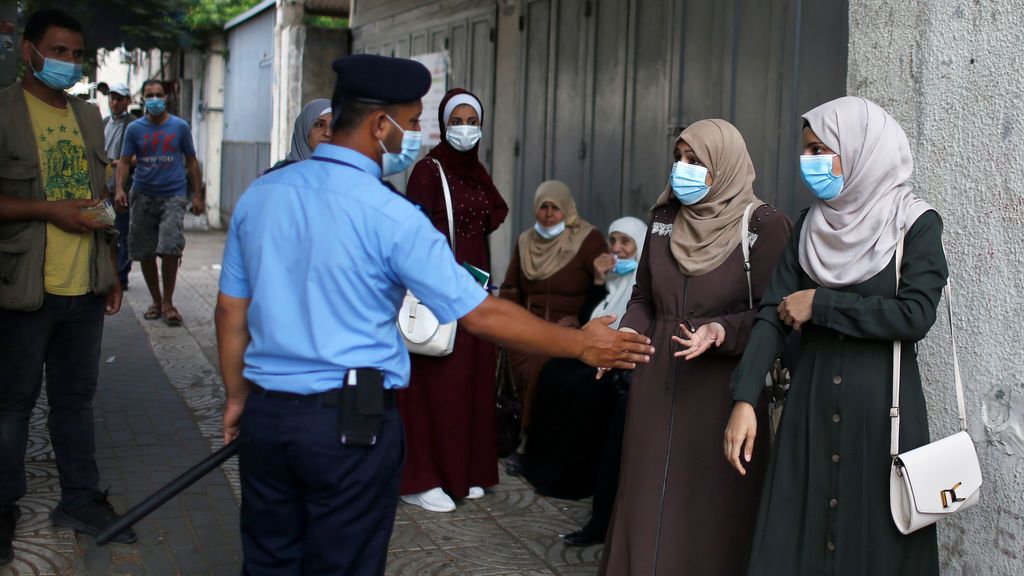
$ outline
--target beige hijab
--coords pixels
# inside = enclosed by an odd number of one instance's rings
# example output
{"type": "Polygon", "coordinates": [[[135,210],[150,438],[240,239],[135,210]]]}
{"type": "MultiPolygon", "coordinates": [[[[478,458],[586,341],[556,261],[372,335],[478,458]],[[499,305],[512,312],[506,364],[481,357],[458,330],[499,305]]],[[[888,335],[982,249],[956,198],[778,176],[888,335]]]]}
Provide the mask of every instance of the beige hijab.
{"type": "Polygon", "coordinates": [[[914,194],[910,183],[913,167],[910,145],[904,131],[886,111],[868,100],[857,97],[842,97],[819,106],[803,116],[819,140],[840,156],[845,183],[839,196],[829,201],[816,200],[808,210],[799,241],[799,259],[802,269],[819,285],[834,288],[858,284],[874,276],[885,268],[894,256],[901,228],[909,229],[920,215],[934,208],[914,194]]]}
{"type": "MultiPolygon", "coordinates": [[[[687,127],[676,140],[676,145],[681,140],[690,145],[699,160],[704,163],[712,177],[709,193],[702,201],[690,206],[682,205],[674,221],[671,236],[671,250],[682,272],[689,276],[698,276],[716,269],[731,255],[740,242],[740,228],[745,209],[752,202],[757,206],[764,204],[753,194],[754,169],[741,134],[733,125],[723,119],[711,119],[696,122],[687,127]]],[[[675,198],[669,184],[655,204],[655,208],[668,204],[675,198]]]]}
{"type": "Polygon", "coordinates": [[[580,218],[569,187],[561,181],[550,180],[541,184],[535,193],[534,208],[535,213],[544,202],[550,202],[557,206],[565,215],[565,230],[558,236],[549,240],[539,235],[533,227],[522,233],[518,240],[521,267],[528,280],[536,280],[548,278],[565,266],[577,253],[586,237],[595,229],[593,225],[580,218]]]}

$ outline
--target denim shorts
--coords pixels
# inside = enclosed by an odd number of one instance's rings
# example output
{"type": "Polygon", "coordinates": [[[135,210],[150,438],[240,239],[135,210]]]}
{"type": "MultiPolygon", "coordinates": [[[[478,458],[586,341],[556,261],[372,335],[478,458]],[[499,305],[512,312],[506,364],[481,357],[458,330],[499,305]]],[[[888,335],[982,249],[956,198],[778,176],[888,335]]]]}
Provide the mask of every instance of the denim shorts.
{"type": "Polygon", "coordinates": [[[130,199],[130,227],[128,243],[132,259],[137,261],[150,260],[158,256],[181,257],[185,244],[183,220],[188,201],[186,195],[170,196],[150,196],[133,190],[130,199]]]}

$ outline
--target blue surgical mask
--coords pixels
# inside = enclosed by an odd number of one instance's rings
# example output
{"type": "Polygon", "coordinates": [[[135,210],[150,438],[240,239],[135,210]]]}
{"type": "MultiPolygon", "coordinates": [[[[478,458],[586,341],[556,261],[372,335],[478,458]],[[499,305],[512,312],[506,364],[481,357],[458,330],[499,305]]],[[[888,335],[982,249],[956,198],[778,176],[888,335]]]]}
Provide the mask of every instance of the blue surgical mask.
{"type": "Polygon", "coordinates": [[[382,160],[382,172],[385,177],[403,172],[409,168],[416,160],[419,154],[421,146],[422,133],[418,131],[405,130],[389,116],[386,117],[400,130],[403,132],[403,136],[400,153],[395,153],[389,152],[382,141],[379,142],[384,150],[384,154],[382,160]]]}
{"type": "Polygon", "coordinates": [[[145,108],[147,113],[153,116],[159,116],[166,110],[166,100],[162,98],[154,98],[145,98],[145,108]]]}
{"type": "Polygon", "coordinates": [[[683,204],[688,206],[698,203],[706,197],[709,191],[706,181],[708,170],[703,166],[681,162],[674,162],[670,182],[671,187],[676,198],[683,204]]]}
{"type": "Polygon", "coordinates": [[[844,179],[842,175],[837,176],[832,173],[835,154],[826,154],[824,155],[800,155],[800,168],[803,179],[807,185],[818,198],[825,201],[833,200],[841,193],[844,183],[844,179]]]}
{"type": "Polygon", "coordinates": [[[626,275],[637,269],[638,263],[635,258],[625,259],[621,259],[616,256],[616,263],[614,269],[615,274],[620,275],[626,275]]]}
{"type": "Polygon", "coordinates": [[[80,64],[44,57],[33,45],[33,49],[44,61],[43,67],[41,71],[32,70],[35,77],[48,87],[54,90],[65,90],[75,85],[82,77],[82,68],[80,64]]]}
{"type": "Polygon", "coordinates": [[[543,239],[550,240],[560,235],[565,229],[565,223],[564,220],[551,227],[544,227],[539,222],[535,222],[535,230],[543,239]]]}

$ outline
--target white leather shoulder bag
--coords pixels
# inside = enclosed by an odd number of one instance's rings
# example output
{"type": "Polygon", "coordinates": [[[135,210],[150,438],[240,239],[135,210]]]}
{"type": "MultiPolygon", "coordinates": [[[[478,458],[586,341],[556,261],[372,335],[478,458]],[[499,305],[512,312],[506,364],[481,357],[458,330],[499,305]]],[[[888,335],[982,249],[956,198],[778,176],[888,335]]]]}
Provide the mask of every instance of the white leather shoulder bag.
{"type": "MultiPolygon", "coordinates": [[[[899,531],[904,534],[911,533],[976,504],[979,500],[982,475],[975,446],[967,431],[965,404],[952,319],[953,311],[951,291],[948,284],[943,291],[947,305],[953,356],[954,375],[960,431],[954,434],[907,452],[899,453],[899,408],[901,341],[893,341],[893,373],[890,453],[892,460],[890,479],[890,504],[892,517],[899,531]]],[[[902,233],[896,256],[896,274],[898,291],[903,249],[903,237],[902,233]]]]}
{"type": "MultiPolygon", "coordinates": [[[[411,291],[407,291],[398,315],[397,324],[410,353],[437,357],[449,355],[453,352],[457,322],[441,324],[433,314],[411,291]]],[[[438,167],[445,198],[450,243],[454,255],[455,249],[455,240],[453,210],[449,184],[440,162],[432,158],[438,167]]]]}

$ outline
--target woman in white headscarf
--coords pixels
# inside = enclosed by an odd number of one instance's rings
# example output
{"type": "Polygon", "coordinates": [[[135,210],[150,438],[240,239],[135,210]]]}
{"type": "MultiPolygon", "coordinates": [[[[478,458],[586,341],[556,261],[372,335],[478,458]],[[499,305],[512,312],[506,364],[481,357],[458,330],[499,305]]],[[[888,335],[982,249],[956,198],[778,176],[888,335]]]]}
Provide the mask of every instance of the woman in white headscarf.
{"type": "MultiPolygon", "coordinates": [[[[862,98],[844,96],[805,113],[801,173],[817,199],[801,219],[763,300],[746,352],[732,377],[733,412],[726,429],[724,447],[728,461],[742,474],[753,456],[753,435],[758,423],[752,407],[757,403],[767,371],[791,329],[802,331],[800,356],[791,370],[792,382],[769,465],[748,568],[749,575],[806,574],[938,575],[939,571],[935,526],[904,536],[897,531],[889,511],[890,409],[893,368],[892,341],[915,343],[924,338],[936,318],[936,310],[948,273],[941,242],[942,221],[933,208],[914,194],[910,182],[913,167],[909,143],[898,123],[880,107],[862,98]],[[898,290],[895,265],[897,246],[906,233],[898,290]]],[[[903,353],[901,362],[900,451],[910,450],[929,442],[927,415],[915,353],[903,353]]]]}
{"type": "MultiPolygon", "coordinates": [[[[552,359],[545,364],[540,373],[533,405],[530,433],[523,458],[523,474],[539,494],[564,499],[581,499],[594,493],[599,467],[604,454],[613,410],[622,384],[618,378],[596,381],[593,369],[578,361],[569,359],[552,359]]],[[[595,276],[590,296],[584,306],[581,321],[611,315],[617,317],[610,327],[617,328],[631,296],[648,226],[637,218],[623,217],[610,224],[608,240],[610,252],[597,257],[594,262],[595,276]]],[[[590,531],[603,537],[608,518],[599,514],[590,531]]],[[[617,468],[618,448],[612,457],[617,468]]],[[[614,499],[614,488],[607,500],[614,499]]]]}

